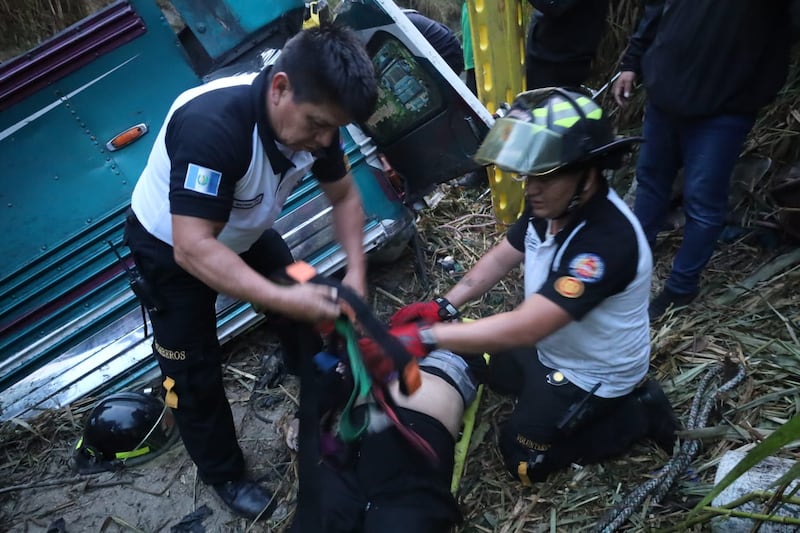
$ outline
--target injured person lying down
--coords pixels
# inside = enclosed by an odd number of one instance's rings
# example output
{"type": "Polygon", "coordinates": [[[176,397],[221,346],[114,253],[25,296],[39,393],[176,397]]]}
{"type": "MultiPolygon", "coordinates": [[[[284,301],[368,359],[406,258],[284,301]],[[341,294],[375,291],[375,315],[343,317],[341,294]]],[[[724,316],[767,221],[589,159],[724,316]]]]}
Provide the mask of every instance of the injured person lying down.
{"type": "MultiPolygon", "coordinates": [[[[464,411],[476,398],[476,383],[465,360],[451,351],[435,350],[419,361],[421,385],[412,395],[401,394],[396,378],[382,387],[368,386],[368,393],[363,384],[364,370],[324,351],[315,358],[320,399],[320,459],[314,469],[318,494],[319,530],[325,533],[407,533],[441,533],[461,522],[461,513],[451,492],[454,464],[454,447],[461,431],[464,411]]],[[[296,430],[287,431],[287,445],[296,450],[304,435],[297,435],[296,430]]],[[[292,532],[310,533],[299,527],[297,517],[292,532]]],[[[301,503],[297,512],[309,513],[301,503]]]]}

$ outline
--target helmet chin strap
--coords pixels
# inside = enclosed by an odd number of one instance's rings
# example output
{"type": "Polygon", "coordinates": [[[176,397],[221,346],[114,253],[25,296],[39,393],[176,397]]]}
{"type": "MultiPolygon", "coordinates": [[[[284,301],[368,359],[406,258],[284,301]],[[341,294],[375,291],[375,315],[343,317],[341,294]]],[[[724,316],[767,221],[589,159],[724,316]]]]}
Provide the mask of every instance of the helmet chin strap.
{"type": "Polygon", "coordinates": [[[564,210],[558,215],[550,218],[554,220],[560,221],[572,214],[579,205],[580,205],[584,188],[588,179],[590,169],[586,168],[582,173],[576,185],[575,191],[568,204],[564,210]]]}

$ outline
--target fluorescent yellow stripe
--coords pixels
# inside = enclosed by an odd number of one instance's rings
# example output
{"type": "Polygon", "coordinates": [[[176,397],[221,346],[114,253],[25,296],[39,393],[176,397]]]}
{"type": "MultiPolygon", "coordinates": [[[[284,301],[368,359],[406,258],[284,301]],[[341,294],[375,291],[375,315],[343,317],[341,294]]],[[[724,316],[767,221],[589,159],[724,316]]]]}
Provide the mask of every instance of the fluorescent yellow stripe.
{"type": "Polygon", "coordinates": [[[581,118],[576,115],[574,116],[561,118],[553,122],[554,126],[559,126],[569,128],[577,122],[581,118]]]}
{"type": "Polygon", "coordinates": [[[592,111],[586,114],[586,118],[591,119],[598,120],[602,118],[602,111],[599,107],[592,111]]]}
{"type": "Polygon", "coordinates": [[[129,452],[117,452],[114,456],[118,459],[128,459],[141,456],[146,454],[150,452],[149,446],[145,446],[129,452]]]}
{"type": "Polygon", "coordinates": [[[571,102],[567,101],[564,101],[553,104],[550,108],[555,112],[567,110],[574,110],[574,106],[571,102]]]}

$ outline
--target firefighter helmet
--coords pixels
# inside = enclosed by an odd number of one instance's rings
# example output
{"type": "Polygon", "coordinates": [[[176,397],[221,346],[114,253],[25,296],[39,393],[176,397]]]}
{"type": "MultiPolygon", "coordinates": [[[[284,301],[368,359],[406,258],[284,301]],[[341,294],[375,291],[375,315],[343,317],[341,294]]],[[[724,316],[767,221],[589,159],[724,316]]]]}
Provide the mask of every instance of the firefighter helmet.
{"type": "Polygon", "coordinates": [[[118,469],[126,465],[138,464],[152,458],[169,448],[176,440],[178,433],[171,411],[158,398],[139,392],[122,392],[105,397],[95,406],[86,419],[82,435],[75,445],[72,463],[73,468],[77,473],[86,474],[118,469]]]}
{"type": "Polygon", "coordinates": [[[574,90],[552,87],[519,93],[506,115],[497,120],[476,154],[475,159],[482,164],[494,164],[503,170],[526,175],[540,175],[590,162],[602,169],[617,168],[621,165],[623,154],[630,149],[633,143],[641,142],[643,138],[635,137],[615,139],[612,126],[602,108],[587,95],[574,90]]]}

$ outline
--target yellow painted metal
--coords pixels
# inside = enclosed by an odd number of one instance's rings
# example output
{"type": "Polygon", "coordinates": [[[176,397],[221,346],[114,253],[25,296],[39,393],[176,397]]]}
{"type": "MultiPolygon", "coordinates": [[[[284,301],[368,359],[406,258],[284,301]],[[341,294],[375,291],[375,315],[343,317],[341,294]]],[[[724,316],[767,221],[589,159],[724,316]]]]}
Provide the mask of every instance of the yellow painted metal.
{"type": "MultiPolygon", "coordinates": [[[[525,71],[524,67],[526,30],[531,13],[530,4],[525,0],[467,0],[475,63],[478,98],[493,114],[501,103],[511,103],[516,95],[525,90],[525,71]]],[[[523,184],[512,179],[512,175],[490,166],[488,171],[495,214],[501,226],[512,224],[520,215],[524,206],[523,184]]]]}

